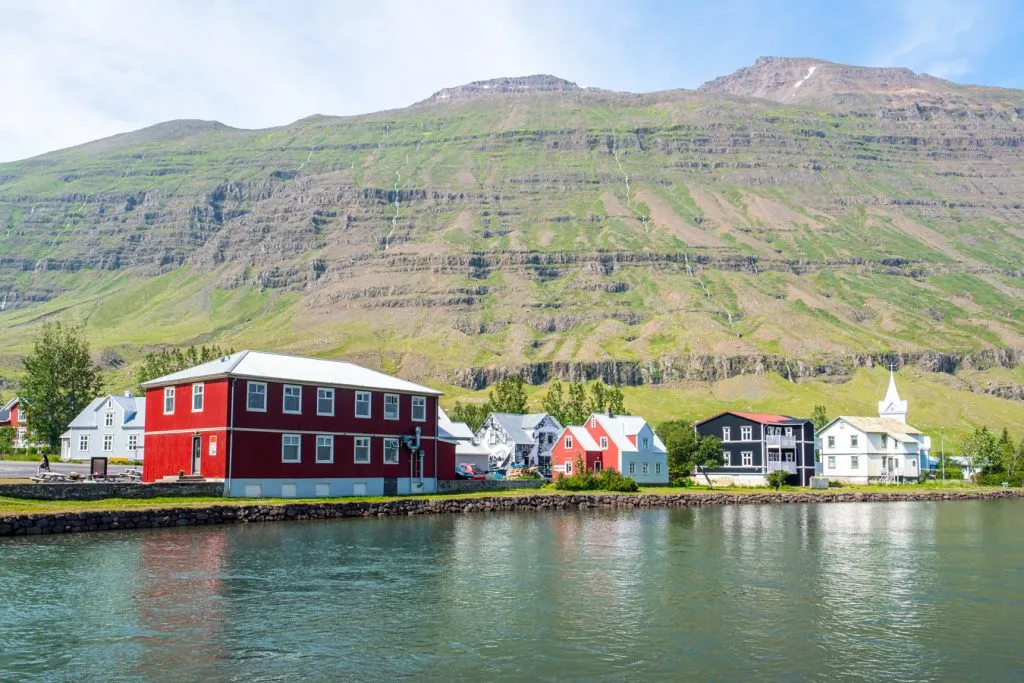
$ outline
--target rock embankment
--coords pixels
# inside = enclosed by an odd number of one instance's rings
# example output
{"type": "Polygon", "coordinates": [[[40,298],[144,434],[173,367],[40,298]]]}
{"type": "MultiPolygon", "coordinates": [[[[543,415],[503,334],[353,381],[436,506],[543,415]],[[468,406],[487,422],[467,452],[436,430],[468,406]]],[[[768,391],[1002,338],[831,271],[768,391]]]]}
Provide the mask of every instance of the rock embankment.
{"type": "Polygon", "coordinates": [[[839,492],[818,494],[799,492],[771,492],[748,494],[713,493],[650,494],[586,494],[572,495],[540,494],[477,498],[407,499],[379,502],[356,502],[232,505],[217,504],[204,507],[80,512],[19,515],[0,518],[0,536],[36,535],[131,529],[143,529],[224,524],[437,514],[496,512],[578,510],[600,508],[696,507],[714,505],[757,504],[794,504],[921,501],[943,501],[1024,498],[1024,489],[1009,489],[990,491],[839,492]]]}

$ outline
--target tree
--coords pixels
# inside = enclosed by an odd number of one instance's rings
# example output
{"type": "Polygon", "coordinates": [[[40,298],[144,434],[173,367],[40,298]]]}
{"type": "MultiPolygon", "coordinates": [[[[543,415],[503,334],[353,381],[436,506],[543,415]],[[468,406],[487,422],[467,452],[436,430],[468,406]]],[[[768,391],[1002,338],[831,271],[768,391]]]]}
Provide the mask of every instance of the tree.
{"type": "Polygon", "coordinates": [[[0,428],[0,453],[8,453],[12,451],[16,435],[16,431],[13,427],[5,426],[0,428]]]}
{"type": "Polygon", "coordinates": [[[542,404],[542,409],[547,413],[554,417],[558,422],[564,425],[567,424],[566,419],[566,399],[563,385],[558,379],[554,379],[543,397],[542,404]]]}
{"type": "Polygon", "coordinates": [[[787,481],[789,473],[784,470],[775,470],[768,474],[767,479],[768,485],[778,491],[787,481]]]}
{"type": "Polygon", "coordinates": [[[24,359],[25,375],[21,388],[22,407],[26,409],[28,429],[36,439],[44,441],[53,451],[59,448],[60,436],[72,421],[103,389],[98,367],[92,361],[83,328],[76,326],[62,326],[59,322],[44,324],[35,342],[32,353],[24,359]]]}
{"type": "Polygon", "coordinates": [[[582,382],[573,382],[569,385],[568,392],[568,396],[565,408],[565,421],[561,423],[566,426],[569,425],[582,425],[586,420],[589,414],[588,405],[586,394],[586,389],[582,382]]]}
{"type": "Polygon", "coordinates": [[[521,414],[527,412],[527,400],[524,379],[518,375],[512,375],[497,382],[489,395],[490,412],[521,414]]]}
{"type": "Polygon", "coordinates": [[[658,425],[657,432],[666,446],[670,479],[674,480],[687,477],[696,472],[703,473],[710,487],[713,487],[707,470],[721,466],[724,462],[720,441],[717,437],[698,435],[692,425],[682,420],[675,420],[658,425]]]}
{"type": "Polygon", "coordinates": [[[454,407],[450,412],[450,418],[455,422],[464,422],[474,433],[479,430],[487,416],[491,412],[487,403],[480,404],[472,403],[464,404],[460,402],[456,402],[454,407]]]}
{"type": "Polygon", "coordinates": [[[813,409],[811,419],[814,425],[816,431],[823,429],[829,422],[826,405],[815,405],[813,409]]]}
{"type": "Polygon", "coordinates": [[[998,468],[999,454],[998,442],[986,426],[976,427],[972,434],[965,438],[961,446],[961,455],[972,473],[986,473],[998,468]]]}
{"type": "Polygon", "coordinates": [[[620,386],[616,385],[609,388],[607,395],[607,407],[613,414],[624,415],[627,413],[624,401],[624,395],[620,386]]]}
{"type": "Polygon", "coordinates": [[[137,379],[141,393],[143,383],[156,378],[192,367],[234,353],[230,348],[226,350],[216,345],[207,346],[203,345],[198,347],[191,345],[184,348],[178,347],[147,353],[137,373],[137,379]]]}
{"type": "Polygon", "coordinates": [[[594,380],[590,386],[590,392],[589,413],[604,413],[607,407],[607,392],[606,387],[603,382],[599,380],[594,380]]]}
{"type": "Polygon", "coordinates": [[[1004,427],[997,445],[998,451],[999,469],[1004,472],[1011,473],[1016,454],[1016,448],[1014,442],[1007,429],[1004,427]]]}

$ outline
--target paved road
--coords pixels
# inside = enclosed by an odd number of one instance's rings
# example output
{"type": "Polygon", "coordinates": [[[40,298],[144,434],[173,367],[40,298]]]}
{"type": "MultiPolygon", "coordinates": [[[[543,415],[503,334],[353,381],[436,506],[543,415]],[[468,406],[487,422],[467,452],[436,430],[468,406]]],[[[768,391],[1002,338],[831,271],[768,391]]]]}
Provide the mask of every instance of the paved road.
{"type": "MultiPolygon", "coordinates": [[[[5,461],[0,459],[0,479],[28,478],[35,475],[39,464],[38,462],[5,461]]],[[[51,459],[50,466],[51,471],[63,474],[67,474],[73,471],[82,474],[88,474],[90,467],[88,462],[78,463],[55,462],[51,459]]],[[[108,474],[118,474],[125,470],[127,466],[108,465],[108,474]]]]}

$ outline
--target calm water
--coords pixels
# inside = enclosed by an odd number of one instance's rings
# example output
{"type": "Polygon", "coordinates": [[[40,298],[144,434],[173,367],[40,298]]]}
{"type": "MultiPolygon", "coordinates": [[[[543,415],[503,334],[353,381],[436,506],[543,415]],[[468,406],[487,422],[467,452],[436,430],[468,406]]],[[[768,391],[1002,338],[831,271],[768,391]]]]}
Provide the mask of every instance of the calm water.
{"type": "Polygon", "coordinates": [[[0,540],[0,680],[387,680],[428,677],[443,680],[741,680],[1024,680],[1024,501],[999,502],[757,506],[688,510],[482,515],[339,521],[0,540]]]}

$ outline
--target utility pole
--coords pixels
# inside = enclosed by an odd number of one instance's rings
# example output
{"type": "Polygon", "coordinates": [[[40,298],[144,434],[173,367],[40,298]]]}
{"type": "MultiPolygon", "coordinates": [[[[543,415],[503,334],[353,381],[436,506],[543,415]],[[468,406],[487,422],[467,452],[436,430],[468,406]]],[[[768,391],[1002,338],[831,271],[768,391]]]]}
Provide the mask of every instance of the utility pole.
{"type": "Polygon", "coordinates": [[[945,465],[944,440],[944,428],[940,429],[941,443],[942,470],[942,479],[944,482],[946,478],[945,465]]]}

